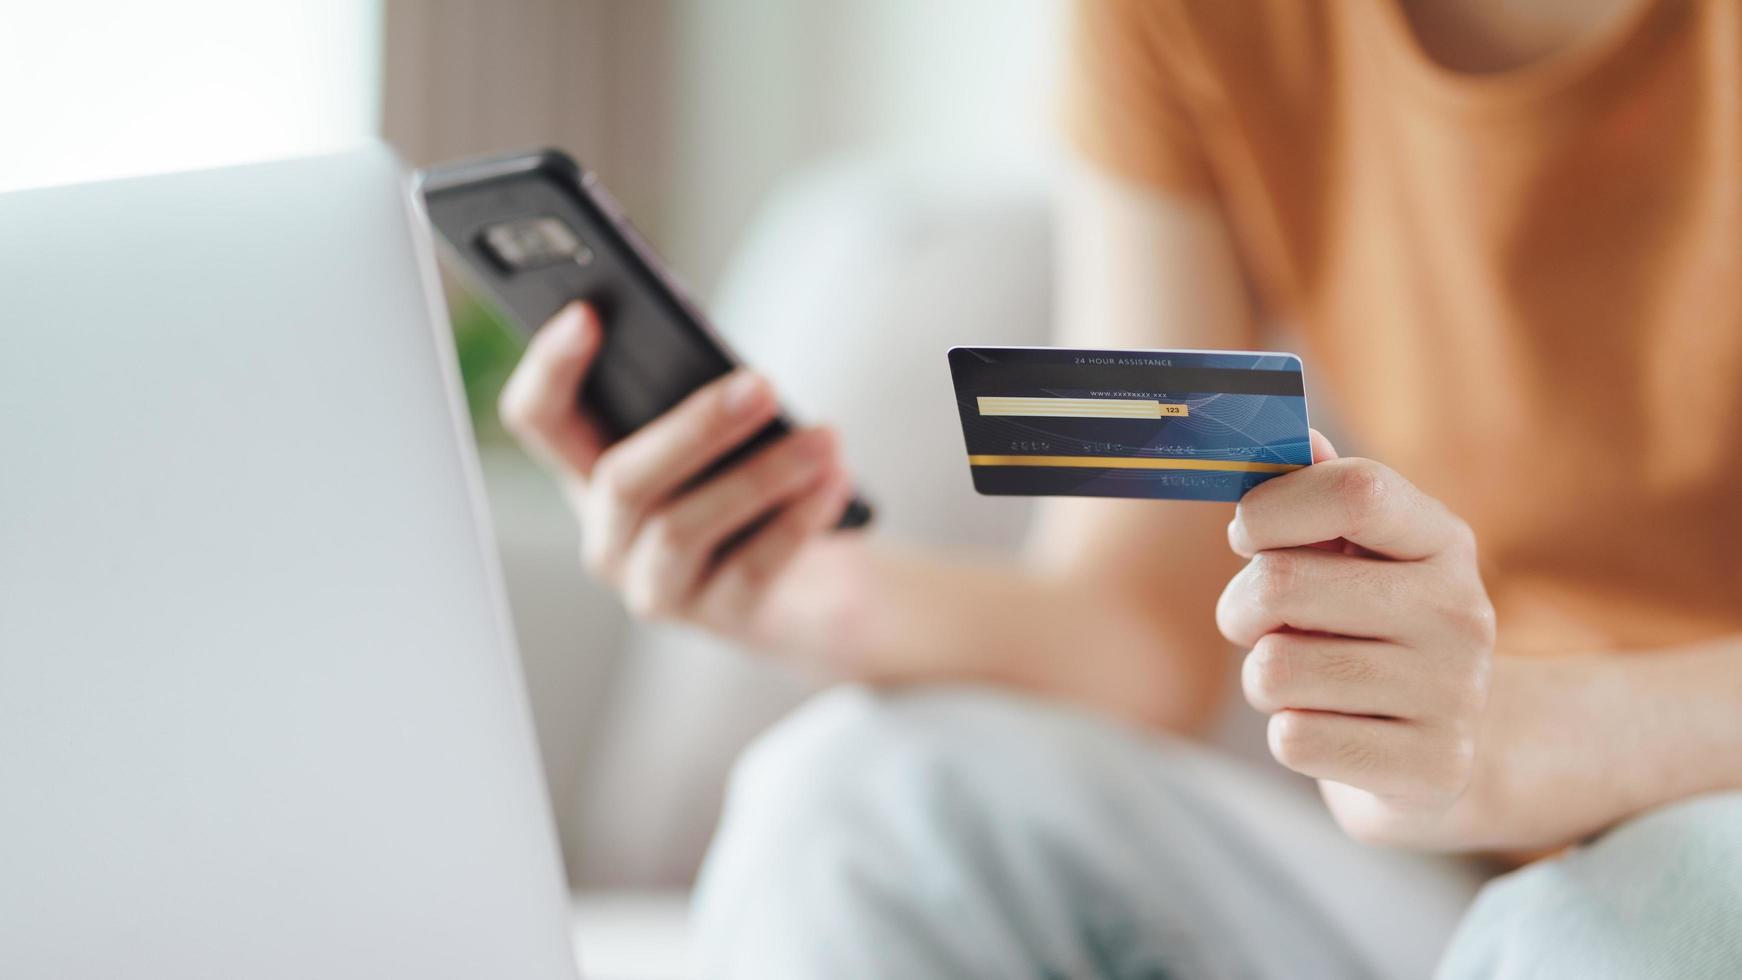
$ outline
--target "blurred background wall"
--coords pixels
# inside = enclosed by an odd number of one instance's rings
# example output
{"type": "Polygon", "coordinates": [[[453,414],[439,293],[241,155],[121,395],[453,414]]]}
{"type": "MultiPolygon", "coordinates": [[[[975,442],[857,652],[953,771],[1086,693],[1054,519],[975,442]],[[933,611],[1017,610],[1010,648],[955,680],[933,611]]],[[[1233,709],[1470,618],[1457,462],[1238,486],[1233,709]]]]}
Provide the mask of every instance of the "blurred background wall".
{"type": "MultiPolygon", "coordinates": [[[[540,145],[565,146],[598,171],[650,238],[718,314],[738,347],[777,380],[800,414],[838,423],[887,532],[966,546],[1001,547],[1020,535],[1022,504],[973,498],[960,459],[941,350],[951,342],[1027,343],[1044,337],[1049,287],[1043,180],[1053,161],[1051,89],[1063,0],[0,0],[0,191],[329,151],[382,135],[412,164],[540,145]]],[[[731,755],[805,692],[791,676],[682,630],[637,628],[578,570],[575,527],[553,485],[499,436],[491,414],[491,391],[516,356],[514,341],[456,292],[456,326],[546,768],[572,880],[581,885],[682,884],[703,847],[731,755]]]]}
{"type": "Polygon", "coordinates": [[[378,0],[149,0],[0,0],[0,190],[84,181],[218,165],[338,149],[377,131],[380,116],[381,12],[378,0]]]}
{"type": "MultiPolygon", "coordinates": [[[[862,335],[883,333],[885,345],[926,358],[937,353],[938,339],[916,348],[886,323],[903,305],[884,303],[927,264],[950,269],[950,250],[978,247],[935,232],[916,184],[1036,189],[1053,161],[1052,83],[1063,10],[1055,0],[384,0],[381,132],[414,164],[548,144],[564,146],[593,168],[752,361],[781,381],[790,405],[844,425],[862,455],[892,457],[862,462],[890,525],[909,520],[986,541],[1021,519],[1013,507],[921,513],[875,481],[902,477],[912,458],[876,440],[890,419],[867,418],[855,438],[841,391],[807,391],[804,367],[866,361],[862,335]],[[863,317],[840,314],[838,300],[864,278],[885,282],[856,304],[863,317]],[[922,249],[903,260],[891,246],[922,249]],[[792,352],[815,342],[809,358],[792,352]]],[[[744,741],[804,695],[794,678],[680,629],[626,625],[611,598],[583,578],[575,564],[575,527],[551,486],[508,446],[485,437],[486,469],[542,744],[573,880],[585,886],[681,884],[704,846],[728,764],[744,741]]],[[[493,383],[482,338],[459,299],[460,336],[483,416],[493,383]]],[[[1012,324],[1044,307],[1045,280],[1031,282],[992,301],[1028,306],[996,315],[1012,324]]],[[[1005,241],[1031,241],[1040,231],[1015,236],[995,217],[974,227],[1005,241]]],[[[942,378],[919,386],[928,396],[948,391],[942,378]]],[[[907,360],[896,358],[884,374],[911,374],[907,360]]],[[[908,318],[907,332],[927,332],[932,321],[908,318]]],[[[933,296],[926,302],[941,317],[954,306],[933,296]]],[[[963,311],[963,329],[986,312],[963,311]]],[[[1043,243],[1030,256],[1044,273],[1043,243]]]]}
{"type": "Polygon", "coordinates": [[[1062,5],[1052,0],[511,0],[386,0],[383,131],[415,164],[554,141],[583,157],[702,296],[712,295],[730,252],[755,210],[782,177],[825,158],[871,154],[917,167],[977,173],[1031,172],[1044,166],[1051,150],[1050,83],[1062,5]]]}
{"type": "Polygon", "coordinates": [[[110,178],[338,149],[378,130],[414,164],[546,143],[565,145],[594,167],[700,293],[709,296],[750,216],[784,174],[829,156],[869,154],[958,170],[1033,170],[1048,155],[1048,79],[1061,5],[1055,0],[255,0],[52,0],[0,0],[0,141],[0,189],[110,178]]]}

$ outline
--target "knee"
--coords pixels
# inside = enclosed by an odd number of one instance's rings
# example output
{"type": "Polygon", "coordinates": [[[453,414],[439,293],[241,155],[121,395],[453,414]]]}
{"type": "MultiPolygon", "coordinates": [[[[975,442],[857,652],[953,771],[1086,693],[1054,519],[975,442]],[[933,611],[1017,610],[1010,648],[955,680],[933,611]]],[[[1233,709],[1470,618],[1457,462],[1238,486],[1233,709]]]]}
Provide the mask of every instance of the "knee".
{"type": "MultiPolygon", "coordinates": [[[[1734,911],[1742,904],[1742,791],[1697,797],[1651,811],[1623,824],[1561,860],[1566,877],[1584,887],[1604,890],[1619,897],[1630,896],[1633,903],[1693,905],[1687,913],[1698,916],[1715,906],[1734,911]]],[[[1742,928],[1742,918],[1732,918],[1738,928],[1742,928]]]]}
{"type": "Polygon", "coordinates": [[[755,831],[784,839],[814,841],[837,837],[839,828],[849,827],[861,835],[897,824],[911,832],[922,813],[936,816],[942,798],[951,797],[957,819],[970,817],[978,794],[967,784],[986,782],[992,728],[1015,728],[1016,706],[997,707],[1000,696],[973,692],[942,692],[890,695],[854,686],[822,693],[755,741],[735,765],[728,793],[725,832],[755,831]]]}
{"type": "Polygon", "coordinates": [[[776,807],[785,812],[854,792],[859,780],[853,777],[875,758],[888,753],[895,727],[888,701],[873,691],[857,687],[840,687],[819,694],[750,743],[733,767],[727,801],[731,807],[776,807]]]}
{"type": "Polygon", "coordinates": [[[962,843],[980,838],[997,817],[995,780],[989,783],[975,760],[985,754],[974,726],[959,723],[974,694],[885,695],[859,688],[843,688],[822,694],[751,744],[734,768],[723,814],[697,887],[696,916],[710,935],[723,935],[744,929],[745,916],[801,917],[819,931],[848,912],[873,921],[877,911],[952,889],[966,871],[961,861],[972,851],[962,843]]]}
{"type": "Polygon", "coordinates": [[[1588,964],[1567,962],[1568,956],[1595,955],[1596,963],[1625,964],[1646,974],[1684,967],[1689,956],[1742,972],[1742,793],[1726,793],[1684,801],[1637,817],[1563,857],[1547,860],[1496,880],[1485,888],[1455,941],[1449,962],[1473,966],[1468,970],[1446,970],[1446,975],[1533,975],[1544,970],[1570,975],[1588,964]]]}
{"type": "Polygon", "coordinates": [[[1631,855],[1643,852],[1659,858],[1700,866],[1722,876],[1726,882],[1742,889],[1742,876],[1738,876],[1736,862],[1742,862],[1742,792],[1725,792],[1692,798],[1649,812],[1622,825],[1589,848],[1591,855],[1605,855],[1628,862],[1631,855]]]}
{"type": "Polygon", "coordinates": [[[1135,766],[1160,744],[1063,707],[1011,694],[973,689],[943,689],[891,694],[850,687],[824,693],[764,735],[745,752],[734,770],[714,852],[769,853],[785,865],[808,859],[835,866],[983,850],[985,839],[1023,834],[1025,827],[1057,823],[1090,808],[1112,780],[1099,777],[1110,767],[1135,766]]]}

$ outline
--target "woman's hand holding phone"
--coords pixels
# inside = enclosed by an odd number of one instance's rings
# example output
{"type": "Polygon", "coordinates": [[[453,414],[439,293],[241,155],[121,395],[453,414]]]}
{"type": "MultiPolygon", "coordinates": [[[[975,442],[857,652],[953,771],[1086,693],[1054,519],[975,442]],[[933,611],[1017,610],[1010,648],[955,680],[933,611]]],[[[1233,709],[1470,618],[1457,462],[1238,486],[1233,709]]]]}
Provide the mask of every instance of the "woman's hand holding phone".
{"type": "Polygon", "coordinates": [[[854,547],[858,535],[831,534],[853,493],[834,432],[822,426],[796,430],[726,470],[698,483],[696,477],[777,416],[776,396],[763,379],[741,368],[695,391],[669,412],[615,443],[607,443],[597,423],[577,408],[576,395],[600,347],[601,328],[593,309],[577,301],[560,312],[536,334],[502,394],[499,413],[507,429],[562,480],[581,523],[583,560],[592,574],[618,591],[630,611],[641,618],[683,621],[744,642],[781,647],[789,642],[787,620],[805,604],[783,599],[809,551],[854,547]]]}

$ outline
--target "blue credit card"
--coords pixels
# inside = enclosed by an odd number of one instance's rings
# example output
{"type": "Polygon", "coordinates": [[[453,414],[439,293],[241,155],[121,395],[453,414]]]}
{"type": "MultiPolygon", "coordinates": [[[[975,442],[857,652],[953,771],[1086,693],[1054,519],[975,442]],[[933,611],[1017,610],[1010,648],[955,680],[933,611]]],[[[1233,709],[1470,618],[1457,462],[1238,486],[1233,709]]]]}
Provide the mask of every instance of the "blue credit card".
{"type": "Polygon", "coordinates": [[[1288,353],[1175,350],[1094,350],[1022,347],[955,347],[948,354],[973,481],[980,494],[1047,495],[1233,501],[1261,482],[1312,463],[1301,359],[1288,353]]]}

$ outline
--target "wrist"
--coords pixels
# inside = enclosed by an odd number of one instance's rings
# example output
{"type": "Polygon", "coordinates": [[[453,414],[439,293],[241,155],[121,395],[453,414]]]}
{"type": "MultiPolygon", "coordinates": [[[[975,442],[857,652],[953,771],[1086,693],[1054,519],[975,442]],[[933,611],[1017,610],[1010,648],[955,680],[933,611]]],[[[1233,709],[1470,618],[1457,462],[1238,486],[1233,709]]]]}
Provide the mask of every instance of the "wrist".
{"type": "Polygon", "coordinates": [[[1050,586],[1038,590],[1029,574],[980,563],[952,562],[893,543],[839,534],[819,551],[817,563],[796,577],[809,592],[815,612],[809,643],[815,658],[833,677],[890,686],[932,683],[971,683],[1045,691],[1057,644],[1037,641],[1035,633],[1055,629],[1062,616],[1024,616],[1054,597],[1050,586]]]}
{"type": "Polygon", "coordinates": [[[1471,848],[1517,852],[1547,851],[1576,842],[1641,808],[1634,798],[1637,787],[1627,774],[1625,754],[1612,739],[1628,735],[1614,724],[1621,718],[1615,708],[1628,703],[1622,657],[1591,654],[1543,658],[1495,657],[1490,705],[1482,726],[1476,772],[1464,801],[1461,822],[1471,848]]]}
{"type": "Polygon", "coordinates": [[[786,654],[790,660],[828,680],[891,686],[968,679],[963,661],[974,645],[952,642],[954,623],[936,608],[953,597],[947,581],[951,571],[859,532],[840,532],[815,541],[785,577],[778,615],[771,624],[767,645],[786,654]]]}
{"type": "Polygon", "coordinates": [[[867,624],[875,621],[876,598],[870,594],[874,577],[863,532],[840,532],[809,542],[790,567],[783,571],[750,640],[803,670],[819,674],[830,680],[868,680],[871,652],[867,624]]]}

